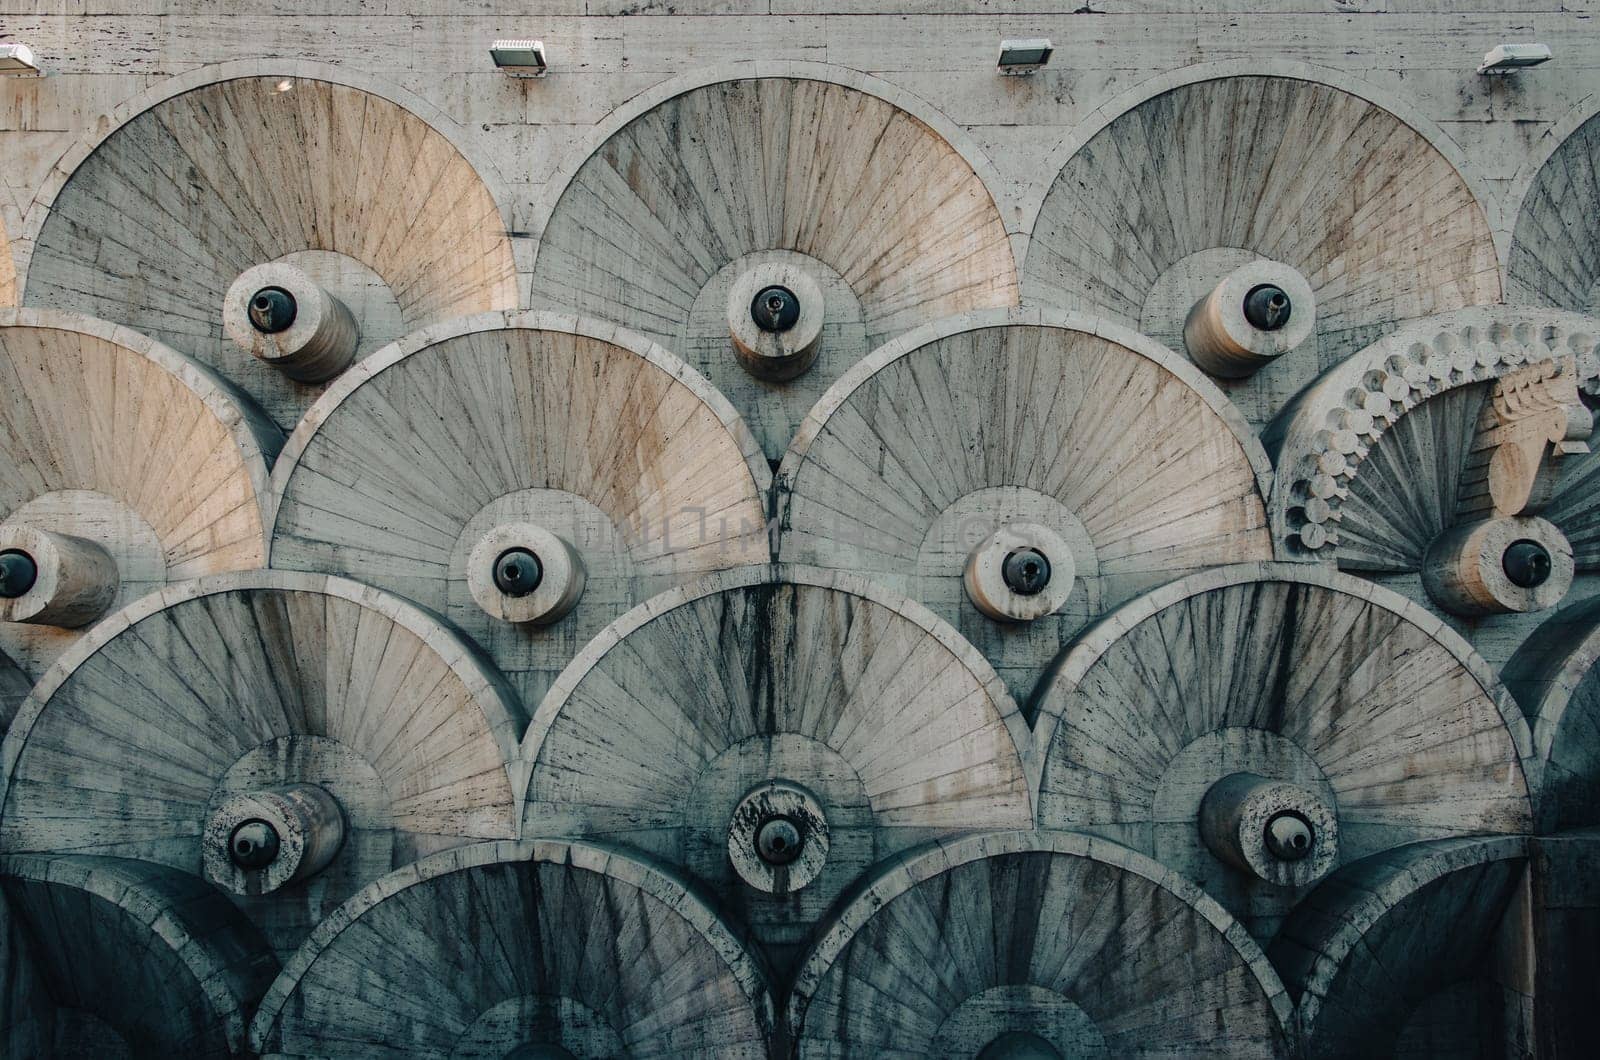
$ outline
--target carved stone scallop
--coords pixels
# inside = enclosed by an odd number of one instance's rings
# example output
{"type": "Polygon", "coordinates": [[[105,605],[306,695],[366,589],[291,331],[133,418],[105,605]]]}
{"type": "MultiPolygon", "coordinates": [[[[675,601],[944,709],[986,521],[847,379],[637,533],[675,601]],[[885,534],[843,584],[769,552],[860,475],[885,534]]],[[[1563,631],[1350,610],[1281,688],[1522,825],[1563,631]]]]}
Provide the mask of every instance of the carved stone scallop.
{"type": "MultiPolygon", "coordinates": [[[[1266,427],[1262,438],[1277,467],[1271,501],[1272,526],[1281,546],[1295,555],[1336,559],[1341,567],[1375,571],[1417,569],[1428,543],[1465,508],[1479,514],[1464,493],[1484,406],[1500,383],[1539,368],[1593,396],[1600,381],[1600,320],[1562,311],[1499,306],[1461,311],[1409,324],[1320,376],[1266,427]]],[[[1555,514],[1566,510],[1560,493],[1548,503],[1550,518],[1579,541],[1594,535],[1584,519],[1555,514]]],[[[1582,446],[1564,462],[1568,476],[1583,474],[1582,446]]]]}
{"type": "Polygon", "coordinates": [[[0,310],[0,464],[0,548],[30,556],[37,575],[31,592],[7,603],[0,626],[0,648],[35,677],[83,633],[77,627],[171,581],[258,566],[267,559],[263,511],[268,493],[266,461],[275,455],[282,437],[257,405],[195,362],[126,328],[54,310],[0,310]]]}
{"type": "Polygon", "coordinates": [[[190,89],[133,114],[104,139],[69,151],[28,265],[25,304],[74,310],[118,321],[198,358],[255,395],[281,425],[290,426],[319,391],[297,384],[226,337],[222,328],[224,296],[237,277],[252,267],[278,261],[301,267],[355,311],[365,353],[409,330],[462,314],[516,307],[518,295],[512,250],[501,209],[474,168],[440,130],[410,110],[373,92],[308,77],[244,76],[190,89]]]}
{"type": "Polygon", "coordinates": [[[0,1048],[8,1056],[177,1056],[224,1060],[247,1051],[247,1020],[279,969],[262,934],[222,896],[196,877],[170,868],[116,857],[65,854],[52,856],[8,855],[0,859],[0,951],[6,954],[7,988],[0,996],[0,1048]]]}
{"type": "Polygon", "coordinates": [[[106,618],[47,672],[25,702],[2,747],[7,788],[0,825],[0,848],[9,853],[70,851],[133,858],[207,875],[207,846],[235,847],[253,832],[256,859],[223,850],[244,871],[235,878],[209,871],[282,952],[292,948],[320,918],[368,881],[435,850],[479,839],[515,837],[523,783],[513,761],[525,716],[503,679],[448,627],[409,603],[342,578],[258,570],[174,585],[106,618]],[[272,813],[245,814],[220,825],[239,795],[265,796],[299,786],[315,787],[316,808],[292,828],[236,830],[256,817],[272,825],[272,813]],[[302,880],[274,869],[276,856],[298,859],[303,849],[326,865],[302,880]],[[322,842],[324,828],[343,832],[322,842]]]}
{"type": "Polygon", "coordinates": [[[335,383],[292,434],[273,473],[277,511],[271,555],[275,567],[343,573],[404,596],[449,618],[488,652],[531,707],[582,646],[624,611],[656,593],[710,571],[769,560],[765,502],[771,471],[733,408],[702,377],[663,349],[613,325],[544,313],[482,315],[423,330],[363,361],[335,383]],[[494,566],[516,548],[528,580],[497,591],[494,566]]]}
{"type": "Polygon", "coordinates": [[[1253,424],[1261,424],[1307,381],[1406,319],[1500,300],[1498,260],[1487,219],[1466,180],[1423,131],[1354,92],[1294,76],[1214,76],[1173,85],[1107,118],[1082,139],[1043,201],[1030,241],[1022,285],[1027,299],[1104,316],[1180,349],[1185,314],[1230,271],[1263,258],[1289,265],[1309,282],[1316,304],[1316,335],[1243,383],[1224,384],[1253,424]]]}
{"type": "Polygon", "coordinates": [[[1346,866],[1315,891],[1291,915],[1267,952],[1298,999],[1297,1019],[1306,1057],[1512,1055],[1526,1051],[1522,1008],[1528,1004],[1525,959],[1501,929],[1501,919],[1522,915],[1529,840],[1521,836],[1437,840],[1400,847],[1346,866]]]}
{"type": "Polygon", "coordinates": [[[1336,866],[1394,846],[1431,838],[1485,832],[1520,833],[1533,827],[1528,770],[1535,769],[1527,723],[1488,667],[1458,636],[1419,606],[1363,580],[1300,564],[1225,566],[1170,584],[1110,614],[1064,653],[1039,693],[1033,745],[1041,778],[1036,814],[1041,826],[1091,832],[1136,848],[1201,884],[1263,940],[1315,880],[1336,866]],[[1241,773],[1293,785],[1302,795],[1271,807],[1292,812],[1313,829],[1303,860],[1221,851],[1205,832],[1209,803],[1241,773]],[[1315,864],[1324,841],[1337,841],[1336,853],[1308,874],[1251,872],[1233,862],[1315,864]]]}
{"type": "Polygon", "coordinates": [[[1600,827],[1600,666],[1600,598],[1590,598],[1555,612],[1525,639],[1503,669],[1502,677],[1528,717],[1540,766],[1540,780],[1536,800],[1541,831],[1600,827]]]}
{"type": "Polygon", "coordinates": [[[478,844],[437,855],[374,883],[325,920],[287,963],[254,1017],[250,1039],[257,1052],[276,1057],[364,1058],[380,1052],[429,1060],[482,1057],[637,1057],[766,1060],[773,1011],[761,965],[719,915],[671,874],[649,861],[571,841],[478,844]]]}
{"type": "Polygon", "coordinates": [[[873,79],[811,64],[785,64],[793,75],[755,77],[682,87],[674,82],[620,112],[613,131],[562,187],[540,239],[532,282],[532,306],[564,306],[636,329],[680,354],[729,395],[772,460],[778,458],[810,404],[868,349],[933,317],[1017,303],[1016,263],[1000,214],[973,162],[982,152],[961,152],[960,129],[928,116],[907,95],[873,79]],[[757,379],[742,364],[726,319],[729,294],[748,273],[776,266],[799,269],[822,291],[824,322],[810,370],[786,384],[757,379]]]}
{"type": "Polygon", "coordinates": [[[1066,832],[980,834],[912,851],[883,865],[867,886],[825,923],[795,983],[787,1014],[798,1057],[1116,1056],[1269,1057],[1287,1055],[1290,1000],[1262,952],[1237,922],[1200,890],[1148,858],[1103,840],[1066,832]]]}
{"type": "MultiPolygon", "coordinates": [[[[1592,114],[1575,127],[1563,122],[1546,134],[1562,138],[1529,178],[1515,220],[1507,265],[1507,292],[1510,299],[1589,313],[1600,312],[1600,218],[1600,114],[1592,114]]],[[[1582,105],[1593,108],[1596,101],[1591,98],[1582,105]]]]}
{"type": "Polygon", "coordinates": [[[1272,559],[1264,502],[1271,467],[1245,422],[1197,368],[1146,338],[1092,318],[1025,309],[969,315],[919,329],[881,348],[846,374],[813,409],[780,466],[777,488],[780,560],[866,574],[930,607],[985,652],[1019,701],[1027,701],[1040,674],[1059,648],[1091,619],[1145,590],[1223,558],[1272,559]],[[984,544],[1007,527],[1005,548],[1037,547],[1050,569],[1049,581],[1032,598],[1004,598],[1003,619],[991,618],[993,577],[967,579],[970,564],[1001,565],[984,544]],[[1061,579],[1071,585],[1062,602],[1051,595],[1061,579]],[[1028,526],[1042,526],[1049,534],[1028,540],[1028,526]]]}
{"type": "Polygon", "coordinates": [[[1019,711],[981,655],[926,609],[861,578],[802,568],[762,567],[721,573],[651,600],[602,631],[556,682],[530,724],[522,753],[531,772],[523,835],[580,836],[639,848],[704,882],[750,927],[779,965],[791,962],[810,928],[875,862],[926,838],[974,830],[1030,826],[1032,818],[1021,752],[1028,735],[1019,711]]]}

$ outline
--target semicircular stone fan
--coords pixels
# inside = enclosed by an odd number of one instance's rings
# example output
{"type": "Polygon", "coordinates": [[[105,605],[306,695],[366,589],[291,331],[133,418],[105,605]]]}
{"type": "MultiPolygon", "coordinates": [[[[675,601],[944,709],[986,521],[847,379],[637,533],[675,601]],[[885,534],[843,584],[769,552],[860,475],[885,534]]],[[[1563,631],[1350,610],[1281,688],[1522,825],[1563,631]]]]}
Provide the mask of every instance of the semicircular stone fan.
{"type": "Polygon", "coordinates": [[[1503,921],[1525,915],[1517,895],[1527,887],[1528,839],[1521,836],[1440,839],[1397,848],[1343,867],[1310,895],[1289,917],[1268,952],[1298,1000],[1297,1016],[1305,1057],[1317,1059],[1354,1056],[1483,1057],[1520,1052],[1527,1046],[1524,1008],[1531,1002],[1516,989],[1526,978],[1525,957],[1497,945],[1503,921]]]}
{"type": "Polygon", "coordinates": [[[727,81],[695,88],[656,105],[617,130],[576,172],[557,201],[539,243],[532,281],[533,306],[566,306],[637,329],[683,356],[729,395],[771,458],[777,460],[809,406],[845,369],[881,342],[930,318],[1017,303],[1016,266],[1004,226],[990,192],[965,158],[929,126],[884,99],[852,87],[794,76],[727,81]]]}
{"type": "Polygon", "coordinates": [[[531,772],[523,835],[579,835],[645,850],[709,886],[750,927],[779,966],[789,962],[814,922],[877,861],[924,839],[964,831],[1031,826],[1028,786],[1019,749],[1028,735],[1019,711],[979,653],[925,609],[862,580],[813,570],[756,568],[719,574],[651,602],[617,621],[563,674],[530,723],[522,755],[531,772]]]}
{"type": "Polygon", "coordinates": [[[196,88],[158,103],[112,132],[78,163],[50,206],[28,267],[25,304],[78,311],[125,324],[199,358],[255,395],[280,424],[291,425],[318,392],[314,385],[338,373],[356,356],[437,320],[486,310],[516,308],[518,297],[512,250],[500,208],[476,171],[447,138],[417,115],[371,92],[308,78],[294,78],[288,92],[277,77],[245,77],[196,88]],[[259,295],[268,312],[253,311],[259,295]]]}
{"type": "Polygon", "coordinates": [[[1273,558],[1264,505],[1270,465],[1254,436],[1221,394],[1193,367],[1145,338],[1081,318],[1023,310],[920,330],[876,352],[837,384],[809,415],[778,473],[779,560],[861,572],[925,603],[986,653],[1019,701],[1026,702],[1040,673],[1066,641],[1093,617],[1154,586],[1228,556],[1257,560],[1273,558]]]}
{"type": "Polygon", "coordinates": [[[1192,885],[1148,859],[1117,845],[1070,833],[1030,832],[971,836],[912,852],[888,865],[826,924],[796,980],[787,1015],[799,1058],[849,1056],[1039,1058],[1125,1056],[1268,1057],[1285,1055],[1290,1001],[1261,950],[1219,906],[1192,885]]]}
{"type": "Polygon", "coordinates": [[[1536,172],[1522,202],[1513,229],[1507,268],[1507,300],[1554,306],[1591,314],[1600,310],[1600,217],[1600,113],[1583,122],[1562,142],[1536,172]]]}
{"type": "Polygon", "coordinates": [[[226,891],[283,952],[293,948],[317,921],[365,883],[432,851],[478,839],[515,837],[522,788],[512,764],[525,717],[512,692],[455,632],[409,603],[341,578],[260,570],[183,583],[106,619],[45,675],[24,705],[2,747],[9,783],[0,820],[0,851],[67,852],[142,859],[202,876],[226,891]]]}
{"type": "Polygon", "coordinates": [[[1498,664],[1517,640],[1504,630],[1531,630],[1535,613],[1553,607],[1569,594],[1576,574],[1600,567],[1600,517],[1587,484],[1600,473],[1600,459],[1588,451],[1593,418],[1583,399],[1600,379],[1593,320],[1555,310],[1496,307],[1466,310],[1410,324],[1325,373],[1270,424],[1263,438],[1277,460],[1270,518],[1281,548],[1291,555],[1333,559],[1339,566],[1385,582],[1445,617],[1498,664]]]}
{"type": "Polygon", "coordinates": [[[1541,832],[1600,826],[1600,665],[1600,598],[1592,597],[1556,611],[1525,639],[1503,668],[1502,679],[1529,719],[1540,769],[1536,801],[1541,832]]]}
{"type": "Polygon", "coordinates": [[[279,969],[262,934],[214,888],[181,871],[125,859],[87,855],[0,855],[0,954],[9,979],[0,997],[0,1052],[13,1057],[76,1056],[114,1058],[148,1056],[226,1058],[244,1055],[248,1047],[247,1020],[279,969]]]}
{"type": "Polygon", "coordinates": [[[648,862],[575,842],[484,843],[437,855],[364,890],[314,932],[270,989],[251,1026],[254,1049],[275,1057],[368,1057],[378,1052],[440,1060],[473,1058],[652,1057],[765,1060],[773,1010],[760,964],[714,910],[672,876],[648,862]]]}
{"type": "Polygon", "coordinates": [[[273,566],[344,573],[400,594],[446,616],[486,648],[529,704],[537,704],[557,672],[606,624],[647,597],[708,571],[769,560],[764,499],[771,475],[738,415],[702,378],[660,348],[605,324],[536,313],[475,318],[415,337],[369,360],[330,391],[293,434],[273,475],[278,504],[272,549],[273,566]]]}
{"type": "Polygon", "coordinates": [[[1498,261],[1485,213],[1458,172],[1422,133],[1365,99],[1316,82],[1283,77],[1221,77],[1173,88],[1113,117],[1073,154],[1046,195],[1032,235],[1023,277],[1024,298],[1100,314],[1184,351],[1220,378],[1251,422],[1259,425],[1318,372],[1368,344],[1401,320],[1500,300],[1498,261]],[[1259,317],[1247,301],[1258,290],[1286,297],[1281,309],[1259,317]]]}
{"type": "Polygon", "coordinates": [[[1202,885],[1261,939],[1270,938],[1282,917],[1309,888],[1339,865],[1401,844],[1461,834],[1526,832],[1534,823],[1527,779],[1530,737],[1514,702],[1467,644],[1412,602],[1358,579],[1300,563],[1220,567],[1162,588],[1113,613],[1064,653],[1041,692],[1034,731],[1040,781],[1036,815],[1042,827],[1082,830],[1128,844],[1202,885]]]}
{"type": "Polygon", "coordinates": [[[0,458],[8,472],[0,482],[0,649],[34,677],[101,615],[170,581],[261,566],[266,558],[263,506],[268,492],[266,463],[282,441],[278,431],[254,403],[188,358],[127,329],[65,312],[0,309],[0,458]]]}

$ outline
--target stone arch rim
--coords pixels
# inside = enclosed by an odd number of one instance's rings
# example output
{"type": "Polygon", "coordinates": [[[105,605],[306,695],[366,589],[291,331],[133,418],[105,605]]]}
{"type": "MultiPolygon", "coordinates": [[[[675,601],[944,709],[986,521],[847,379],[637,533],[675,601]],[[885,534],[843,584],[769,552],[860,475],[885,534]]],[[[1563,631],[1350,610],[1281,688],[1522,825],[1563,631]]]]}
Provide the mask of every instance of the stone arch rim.
{"type": "Polygon", "coordinates": [[[368,381],[405,361],[447,341],[472,335],[516,331],[561,333],[605,343],[646,360],[684,386],[710,410],[731,437],[752,477],[755,494],[765,512],[772,489],[772,472],[758,441],[728,398],[699,371],[665,347],[629,329],[595,318],[547,310],[493,310],[482,313],[460,316],[410,332],[361,359],[334,380],[303,415],[285,441],[270,474],[266,528],[269,563],[283,505],[292,477],[310,444],[339,408],[368,381]]]}
{"type": "MultiPolygon", "coordinates": [[[[892,83],[859,70],[811,60],[733,60],[701,68],[661,81],[617,105],[594,125],[579,154],[569,159],[551,178],[534,211],[533,252],[526,273],[531,276],[537,267],[544,236],[550,221],[581,169],[618,133],[635,120],[664,103],[698,89],[741,80],[786,79],[815,81],[858,91],[881,100],[918,121],[962,159],[982,187],[1007,237],[1028,229],[1007,224],[996,191],[1005,185],[995,164],[965,129],[927,100],[892,83]]],[[[1013,271],[1020,292],[1023,263],[1014,240],[1007,240],[1013,271]]]]}
{"type": "Polygon", "coordinates": [[[502,759],[510,793],[512,834],[520,834],[520,808],[525,796],[525,779],[518,767],[519,733],[513,731],[526,711],[504,677],[447,621],[402,597],[342,576],[262,568],[211,575],[171,583],[131,602],[98,621],[59,656],[32,686],[0,744],[0,828],[4,827],[16,768],[33,728],[53,697],[78,669],[132,627],[179,604],[211,596],[243,591],[303,592],[329,596],[372,610],[410,632],[441,660],[477,703],[502,759]],[[490,716],[491,706],[500,716],[490,716]]]}
{"type": "Polygon", "coordinates": [[[391,896],[449,875],[495,865],[532,864],[568,865],[623,882],[654,899],[689,924],[739,984],[758,1022],[774,1023],[769,974],[759,954],[749,946],[744,935],[691,882],[651,858],[604,844],[575,839],[542,838],[482,841],[428,855],[368,884],[321,920],[284,963],[257,1006],[247,1031],[252,1048],[262,1052],[289,999],[319,958],[334,945],[344,931],[391,896]]]}
{"type": "MultiPolygon", "coordinates": [[[[0,856],[0,878],[19,879],[50,887],[69,888],[111,905],[154,939],[160,940],[190,974],[194,992],[205,999],[209,1013],[232,1048],[238,1049],[247,1042],[250,999],[234,997],[222,979],[228,970],[210,959],[210,951],[203,945],[196,945],[197,940],[187,923],[147,897],[145,877],[133,874],[128,866],[150,866],[156,863],[121,856],[63,853],[10,853],[0,856]],[[81,870],[82,879],[67,879],[52,870],[68,863],[81,870]],[[175,930],[181,932],[185,943],[176,946],[164,936],[175,930]],[[237,1002],[230,1012],[229,1001],[237,1002]]],[[[162,872],[178,875],[190,875],[161,864],[162,872]]],[[[228,902],[220,891],[215,892],[218,901],[228,902]]],[[[234,909],[242,920],[245,914],[234,909]]]]}
{"type": "Polygon", "coordinates": [[[1039,781],[1034,803],[1040,798],[1045,766],[1062,720],[1061,699],[1074,691],[1096,663],[1129,631],[1169,607],[1206,592],[1255,583],[1285,583],[1318,588],[1359,599],[1387,611],[1423,631],[1452,656],[1496,708],[1513,747],[1531,814],[1537,773],[1537,752],[1526,716],[1488,663],[1460,634],[1417,603],[1384,586],[1321,564],[1273,561],[1225,565],[1192,574],[1137,597],[1100,617],[1063,649],[1041,677],[1033,702],[1038,711],[1034,721],[1031,751],[1035,759],[1031,772],[1039,781]]]}
{"type": "MultiPolygon", "coordinates": [[[[1201,62],[1154,75],[1109,98],[1077,123],[1047,157],[1043,170],[1050,178],[1036,199],[1031,194],[1023,212],[1028,222],[1022,229],[1028,236],[1028,248],[1019,265],[1019,280],[1021,284],[1044,206],[1070,160],[1099,133],[1146,102],[1174,90],[1201,83],[1239,77],[1275,78],[1302,81],[1355,96],[1393,116],[1429,144],[1452,168],[1471,195],[1501,261],[1509,251],[1509,233],[1504,236],[1490,209],[1501,202],[1474,168],[1465,151],[1438,124],[1398,95],[1349,73],[1302,61],[1262,57],[1201,62]]],[[[1503,266],[1498,284],[1504,292],[1503,266]]]]}
{"type": "Polygon", "coordinates": [[[190,92],[234,81],[273,76],[327,83],[377,96],[413,116],[444,139],[475,175],[494,204],[502,222],[515,276],[515,251],[511,245],[512,217],[509,187],[493,160],[469,155],[465,128],[433,103],[403,87],[359,69],[317,60],[240,59],[205,65],[165,79],[113,107],[101,117],[109,120],[103,132],[94,123],[84,128],[54,163],[22,216],[21,234],[12,235],[16,298],[19,304],[25,303],[33,251],[61,193],[87,160],[112,137],[153,108],[190,92]]]}
{"type": "Polygon", "coordinates": [[[150,361],[180,381],[224,425],[243,458],[255,489],[264,531],[268,524],[267,498],[270,492],[269,459],[275,459],[284,440],[281,432],[251,396],[221,377],[216,371],[172,347],[124,325],[73,311],[38,307],[0,306],[0,331],[11,327],[69,332],[95,338],[127,350],[150,361]]]}
{"type": "Polygon", "coordinates": [[[531,775],[544,741],[574,690],[621,641],[677,607],[721,593],[762,586],[804,586],[844,592],[888,609],[930,634],[968,670],[993,703],[1011,739],[1018,764],[1029,789],[1026,795],[1030,820],[1036,815],[1033,777],[1029,771],[1028,728],[1020,708],[993,667],[979,649],[924,604],[896,593],[864,575],[805,565],[776,563],[749,565],[715,572],[661,593],[629,609],[602,629],[578,652],[556,678],[540,703],[534,708],[520,747],[520,769],[531,775]]]}
{"type": "MultiPolygon", "coordinates": [[[[1400,904],[1458,871],[1505,861],[1527,860],[1530,856],[1530,835],[1476,835],[1420,841],[1342,865],[1322,881],[1313,892],[1351,870],[1380,858],[1397,858],[1392,869],[1376,886],[1366,885],[1360,897],[1343,909],[1344,928],[1330,937],[1330,945],[1319,954],[1300,989],[1295,1006],[1295,1021],[1308,1023],[1301,1031],[1308,1032],[1316,1028],[1322,1002],[1331,992],[1351,957],[1362,949],[1371,929],[1391,915],[1400,904]]],[[[1290,921],[1296,912],[1312,912],[1309,900],[1290,913],[1290,921]]],[[[1280,933],[1279,940],[1291,937],[1280,933]]]]}
{"type": "Polygon", "coordinates": [[[1502,291],[1509,279],[1510,256],[1514,245],[1516,229],[1535,183],[1548,164],[1573,136],[1591,122],[1600,121],[1600,92],[1582,99],[1566,111],[1541,134],[1530,157],[1524,161],[1513,176],[1504,195],[1501,225],[1505,235],[1503,246],[1497,247],[1502,277],[1502,291]]]}
{"type": "Polygon", "coordinates": [[[1014,327],[1028,327],[1078,333],[1114,343],[1175,375],[1215,413],[1234,436],[1250,465],[1264,510],[1270,512],[1270,491],[1273,477],[1272,464],[1260,440],[1236,405],[1192,362],[1132,328],[1095,315],[1032,305],[1019,307],[976,310],[950,316],[913,329],[877,347],[837,378],[806,414],[783,457],[776,476],[775,494],[787,493],[809,458],[810,449],[831,417],[882,369],[939,341],[969,332],[1014,327]]]}
{"type": "Polygon", "coordinates": [[[813,938],[795,975],[783,1016],[791,1037],[800,1039],[807,1011],[818,986],[868,922],[894,901],[922,883],[952,869],[997,856],[1033,853],[1058,854],[1092,861],[1138,876],[1182,902],[1205,920],[1249,968],[1285,1042],[1291,1039],[1292,1008],[1287,989],[1262,948],[1234,917],[1200,887],[1146,855],[1108,839],[1080,832],[1039,828],[968,834],[951,840],[934,841],[878,864],[858,889],[833,909],[828,927],[813,938]]]}

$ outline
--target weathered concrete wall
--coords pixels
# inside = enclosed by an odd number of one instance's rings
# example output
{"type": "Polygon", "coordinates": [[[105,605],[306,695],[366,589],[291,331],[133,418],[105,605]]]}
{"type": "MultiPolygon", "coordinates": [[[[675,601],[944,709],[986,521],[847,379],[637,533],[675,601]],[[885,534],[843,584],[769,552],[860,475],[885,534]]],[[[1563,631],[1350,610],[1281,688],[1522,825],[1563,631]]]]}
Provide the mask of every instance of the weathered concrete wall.
{"type": "Polygon", "coordinates": [[[0,1],[0,41],[31,44],[45,76],[0,80],[0,1053],[475,1056],[1110,1055],[1563,1055],[1582,1049],[1593,999],[1594,827],[1600,824],[1600,454],[1589,449],[1600,369],[1600,29],[1588,9],[1547,0],[676,1],[0,1]],[[551,72],[529,81],[493,69],[490,42],[542,37],[551,72]],[[1474,72],[1492,45],[1540,40],[1555,61],[1503,78],[1474,72]],[[1051,37],[1051,64],[1027,78],[995,72],[1001,38],[1051,37]],[[1262,324],[1256,292],[1293,310],[1262,324]]]}

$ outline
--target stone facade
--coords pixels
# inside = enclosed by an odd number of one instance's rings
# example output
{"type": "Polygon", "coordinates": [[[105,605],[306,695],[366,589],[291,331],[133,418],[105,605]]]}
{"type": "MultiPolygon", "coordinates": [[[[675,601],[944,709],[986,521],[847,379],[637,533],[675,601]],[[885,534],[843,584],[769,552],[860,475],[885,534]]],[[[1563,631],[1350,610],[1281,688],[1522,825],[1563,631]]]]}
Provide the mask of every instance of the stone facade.
{"type": "Polygon", "coordinates": [[[1589,444],[1600,399],[1600,32],[1590,11],[1553,0],[1098,0],[1082,5],[993,0],[675,2],[0,0],[0,42],[31,45],[43,74],[0,79],[0,1056],[583,1057],[1576,1056],[1594,1054],[1600,911],[1600,455],[1589,444]],[[531,79],[494,69],[492,42],[542,38],[549,72],[531,79]],[[1544,42],[1554,60],[1502,76],[1476,70],[1497,43],[1544,42]],[[1053,40],[1044,69],[1001,76],[1001,39],[1053,40]]]}

